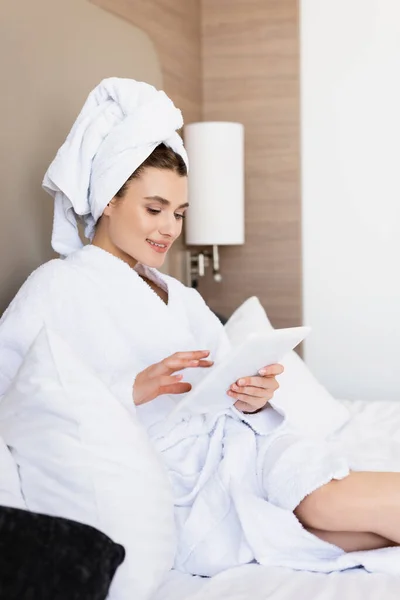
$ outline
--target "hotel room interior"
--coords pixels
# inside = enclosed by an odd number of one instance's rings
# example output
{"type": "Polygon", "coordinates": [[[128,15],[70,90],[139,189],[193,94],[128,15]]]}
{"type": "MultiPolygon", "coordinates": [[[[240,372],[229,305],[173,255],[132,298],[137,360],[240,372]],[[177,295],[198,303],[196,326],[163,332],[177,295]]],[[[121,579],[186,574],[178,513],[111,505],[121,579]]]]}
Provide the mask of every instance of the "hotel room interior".
{"type": "MultiPolygon", "coordinates": [[[[197,289],[224,323],[249,297],[258,297],[275,329],[308,325],[313,329],[298,351],[308,370],[333,398],[343,402],[355,419],[354,427],[342,433],[347,444],[359,446],[397,464],[400,459],[400,233],[400,78],[400,4],[395,0],[90,0],[39,0],[24,2],[3,2],[1,48],[3,84],[0,100],[2,118],[1,153],[2,215],[0,221],[0,315],[6,308],[25,279],[39,265],[55,257],[49,244],[54,204],[41,188],[42,176],[89,92],[103,78],[113,76],[142,80],[164,90],[184,113],[183,133],[193,165],[192,191],[193,220],[188,219],[186,237],[176,241],[164,271],[197,289]],[[210,188],[202,185],[202,178],[227,191],[234,175],[236,184],[216,208],[209,202],[203,222],[194,212],[210,188]],[[218,142],[222,151],[238,163],[235,169],[206,170],[218,154],[218,142]],[[215,143],[215,155],[204,152],[215,143]],[[382,439],[386,439],[387,447],[380,455],[382,439]]],[[[304,600],[399,598],[400,573],[370,573],[365,568],[325,574],[287,568],[251,564],[205,578],[172,572],[150,600],[304,600]]]]}

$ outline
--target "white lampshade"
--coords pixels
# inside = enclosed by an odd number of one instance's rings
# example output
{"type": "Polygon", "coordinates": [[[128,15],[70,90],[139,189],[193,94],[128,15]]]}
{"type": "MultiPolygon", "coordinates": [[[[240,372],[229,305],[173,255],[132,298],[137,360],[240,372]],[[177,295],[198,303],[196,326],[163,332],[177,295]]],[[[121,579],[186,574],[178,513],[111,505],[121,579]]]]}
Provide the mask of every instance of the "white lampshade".
{"type": "Polygon", "coordinates": [[[186,220],[186,245],[235,245],[244,243],[244,128],[242,124],[230,122],[199,122],[184,126],[184,140],[189,159],[189,207],[186,220]]]}

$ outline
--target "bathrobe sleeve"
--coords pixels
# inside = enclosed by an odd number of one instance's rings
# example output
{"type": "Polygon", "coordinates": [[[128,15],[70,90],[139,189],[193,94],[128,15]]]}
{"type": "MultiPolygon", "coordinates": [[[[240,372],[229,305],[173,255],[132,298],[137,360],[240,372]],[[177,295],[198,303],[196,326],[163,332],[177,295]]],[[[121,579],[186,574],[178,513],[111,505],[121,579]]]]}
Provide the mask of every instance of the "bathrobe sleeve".
{"type": "Polygon", "coordinates": [[[50,261],[32,273],[22,286],[0,320],[0,400],[7,391],[27,352],[44,323],[46,309],[45,304],[46,294],[52,274],[54,261],[50,261]]]}
{"type": "MultiPolygon", "coordinates": [[[[202,344],[202,349],[209,349],[211,353],[211,358],[216,364],[229,353],[232,347],[224,327],[218,318],[211,310],[198,292],[192,288],[188,288],[187,299],[189,310],[192,330],[195,336],[202,344]]],[[[265,409],[255,414],[244,414],[238,410],[233,405],[231,409],[233,417],[249,425],[251,429],[260,435],[267,435],[283,422],[283,416],[268,404],[265,409]]]]}
{"type": "Polygon", "coordinates": [[[82,294],[88,296],[91,289],[91,282],[87,280],[87,288],[83,289],[85,279],[77,275],[74,269],[67,265],[65,260],[55,259],[44,264],[31,274],[22,286],[0,320],[0,401],[10,386],[31,345],[44,325],[50,327],[68,343],[73,351],[84,360],[88,367],[92,368],[118,398],[130,409],[134,409],[132,390],[136,372],[134,364],[129,370],[106,369],[107,362],[103,355],[107,345],[101,343],[111,331],[108,322],[103,329],[101,316],[96,319],[92,314],[99,315],[86,307],[76,290],[83,290],[82,294]],[[93,339],[100,342],[93,344],[93,339]]]}
{"type": "Polygon", "coordinates": [[[216,363],[220,361],[232,348],[224,328],[221,322],[208,306],[200,294],[194,288],[185,288],[187,312],[189,317],[190,326],[194,336],[198,343],[199,349],[209,350],[211,359],[216,363]]]}

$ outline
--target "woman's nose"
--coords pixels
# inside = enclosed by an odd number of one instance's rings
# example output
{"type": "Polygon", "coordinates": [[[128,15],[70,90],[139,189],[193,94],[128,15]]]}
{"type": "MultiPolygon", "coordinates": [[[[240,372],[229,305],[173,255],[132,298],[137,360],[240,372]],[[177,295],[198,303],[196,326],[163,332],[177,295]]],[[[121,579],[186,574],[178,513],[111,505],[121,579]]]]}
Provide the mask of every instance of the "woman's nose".
{"type": "Polygon", "coordinates": [[[160,225],[160,226],[159,230],[162,235],[170,237],[174,237],[176,234],[177,227],[178,223],[174,215],[170,216],[166,216],[166,217],[160,225]]]}

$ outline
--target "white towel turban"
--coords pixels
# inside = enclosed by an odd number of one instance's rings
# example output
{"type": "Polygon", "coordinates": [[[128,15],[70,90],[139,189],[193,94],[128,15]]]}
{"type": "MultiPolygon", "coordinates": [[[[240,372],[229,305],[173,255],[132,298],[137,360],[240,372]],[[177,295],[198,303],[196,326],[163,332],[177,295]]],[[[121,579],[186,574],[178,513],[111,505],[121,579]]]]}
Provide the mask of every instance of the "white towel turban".
{"type": "Polygon", "coordinates": [[[130,176],[144,161],[160,143],[164,143],[182,156],[187,166],[188,162],[182,140],[177,131],[184,124],[181,113],[163,91],[159,91],[149,84],[129,79],[109,78],[103,80],[89,95],[67,138],[49,167],[43,179],[43,188],[54,197],[54,217],[52,237],[52,248],[64,257],[83,246],[77,228],[77,214],[81,217],[85,225],[85,236],[89,239],[93,238],[95,225],[107,205],[130,176]]]}

